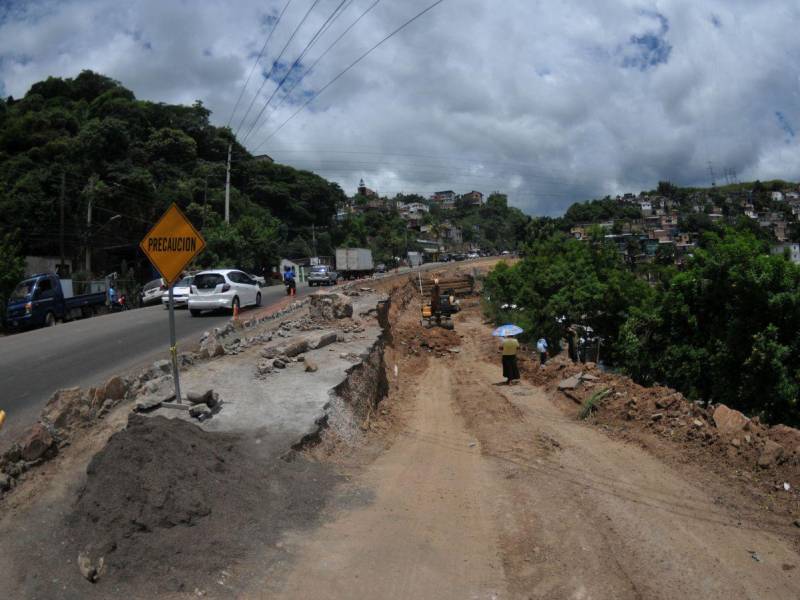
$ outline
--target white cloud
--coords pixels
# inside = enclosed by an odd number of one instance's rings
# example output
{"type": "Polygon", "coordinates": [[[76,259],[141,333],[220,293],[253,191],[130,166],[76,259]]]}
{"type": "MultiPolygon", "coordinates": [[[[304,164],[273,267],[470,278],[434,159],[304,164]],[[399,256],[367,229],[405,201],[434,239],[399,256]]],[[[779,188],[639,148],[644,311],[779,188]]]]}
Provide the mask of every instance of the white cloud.
{"type": "MultiPolygon", "coordinates": [[[[535,3],[524,0],[447,0],[378,49],[322,94],[262,148],[282,162],[316,170],[352,191],[360,177],[383,193],[412,192],[429,193],[437,189],[509,191],[512,202],[531,213],[558,213],[574,200],[654,187],[660,178],[683,184],[707,184],[709,161],[720,171],[732,167],[742,179],[778,177],[800,179],[800,140],[786,130],[800,131],[800,45],[793,25],[800,17],[800,6],[793,0],[768,2],[683,0],[535,3]]],[[[157,101],[189,103],[198,98],[214,111],[214,123],[225,124],[268,30],[267,15],[277,15],[286,0],[240,0],[235,3],[134,0],[126,3],[72,0],[16,3],[0,15],[0,90],[21,97],[32,83],[49,75],[72,76],[87,67],[116,78],[141,97],[157,101]]],[[[430,2],[417,0],[398,3],[382,0],[295,90],[295,100],[320,88],[361,53],[430,2]]],[[[341,0],[320,0],[281,60],[284,70],[341,0]]],[[[266,71],[313,0],[293,0],[269,47],[262,69],[266,71]]],[[[306,66],[373,0],[354,0],[306,57],[306,66]]],[[[297,109],[294,101],[265,111],[269,120],[246,141],[252,149],[297,109]]],[[[233,123],[236,127],[261,80],[255,76],[233,123]]],[[[248,118],[252,118],[276,86],[269,81],[248,118]]]]}

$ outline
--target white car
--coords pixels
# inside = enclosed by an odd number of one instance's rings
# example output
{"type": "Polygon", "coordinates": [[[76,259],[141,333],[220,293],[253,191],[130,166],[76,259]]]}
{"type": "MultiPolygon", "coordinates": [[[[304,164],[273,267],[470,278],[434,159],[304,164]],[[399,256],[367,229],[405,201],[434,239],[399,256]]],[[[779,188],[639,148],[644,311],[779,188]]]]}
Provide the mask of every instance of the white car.
{"type": "Polygon", "coordinates": [[[236,307],[257,306],[261,305],[261,293],[258,283],[244,272],[233,269],[220,269],[200,272],[195,275],[190,290],[188,301],[188,307],[192,316],[199,316],[202,311],[224,309],[234,312],[236,307]]]}
{"type": "MultiPolygon", "coordinates": [[[[186,307],[188,304],[188,299],[191,285],[193,280],[193,276],[187,276],[174,284],[173,293],[174,307],[186,307]]],[[[168,309],[169,295],[169,289],[163,292],[161,299],[164,306],[168,309]]]]}
{"type": "Polygon", "coordinates": [[[141,306],[145,306],[159,302],[163,291],[167,289],[164,281],[162,278],[158,278],[149,282],[143,286],[140,297],[140,302],[141,306]]]}

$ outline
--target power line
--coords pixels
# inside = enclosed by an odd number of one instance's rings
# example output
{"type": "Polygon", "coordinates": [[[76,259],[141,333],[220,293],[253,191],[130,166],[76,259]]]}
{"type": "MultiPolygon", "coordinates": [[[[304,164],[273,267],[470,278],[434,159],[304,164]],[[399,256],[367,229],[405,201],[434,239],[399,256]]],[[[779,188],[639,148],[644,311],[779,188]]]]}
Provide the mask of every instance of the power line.
{"type": "Polygon", "coordinates": [[[229,118],[225,126],[229,128],[233,118],[251,78],[261,59],[266,49],[268,44],[284,14],[293,0],[288,0],[283,9],[280,13],[265,41],[260,52],[253,65],[242,88],[239,96],[236,102],[229,118]]]}
{"type": "Polygon", "coordinates": [[[273,137],[290,121],[315,99],[320,96],[323,92],[380,46],[402,30],[443,2],[445,0],[438,0],[419,12],[366,51],[338,74],[314,94],[275,130],[256,147],[253,152],[264,144],[273,137]]]}
{"type": "Polygon", "coordinates": [[[359,21],[378,5],[381,0],[375,0],[372,4],[357,17],[319,56],[312,64],[293,84],[289,90],[285,92],[279,103],[273,107],[271,113],[274,114],[291,95],[295,88],[338,43],[359,21]]]}
{"type": "Polygon", "coordinates": [[[314,1],[292,33],[278,56],[273,62],[271,67],[266,76],[264,76],[261,85],[254,96],[234,135],[237,136],[260,93],[263,88],[269,80],[275,68],[279,63],[281,58],[299,30],[305,22],[310,14],[319,2],[321,0],[314,0],[314,1]]]}
{"type": "Polygon", "coordinates": [[[294,69],[318,40],[321,36],[323,32],[327,30],[328,25],[340,14],[340,10],[347,0],[342,0],[317,31],[286,72],[261,109],[247,132],[241,141],[243,145],[249,136],[255,128],[266,109],[294,69]]]}

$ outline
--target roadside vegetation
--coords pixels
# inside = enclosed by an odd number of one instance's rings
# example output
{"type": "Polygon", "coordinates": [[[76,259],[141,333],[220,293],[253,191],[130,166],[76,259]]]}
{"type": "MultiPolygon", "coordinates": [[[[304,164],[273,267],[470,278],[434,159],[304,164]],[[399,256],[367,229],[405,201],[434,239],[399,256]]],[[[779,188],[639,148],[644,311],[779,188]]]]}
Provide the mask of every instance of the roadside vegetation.
{"type": "Polygon", "coordinates": [[[529,339],[545,336],[554,348],[566,337],[569,324],[589,325],[601,338],[603,363],[626,373],[642,384],[660,383],[673,387],[692,399],[719,402],[772,422],[800,425],[797,409],[800,385],[800,268],[782,255],[769,254],[769,245],[747,228],[720,227],[702,234],[701,243],[680,270],[671,266],[662,268],[659,278],[649,282],[626,265],[617,246],[598,234],[579,242],[558,231],[528,242],[523,260],[512,266],[499,264],[485,280],[486,312],[497,321],[512,321],[524,328],[529,339]]]}

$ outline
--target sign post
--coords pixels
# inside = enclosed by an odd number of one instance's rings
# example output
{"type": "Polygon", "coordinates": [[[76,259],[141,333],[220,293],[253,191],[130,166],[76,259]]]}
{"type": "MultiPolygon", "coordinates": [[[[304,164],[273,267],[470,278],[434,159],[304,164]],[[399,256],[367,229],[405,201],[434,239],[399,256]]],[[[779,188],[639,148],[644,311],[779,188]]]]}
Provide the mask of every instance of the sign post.
{"type": "Polygon", "coordinates": [[[141,249],[161,275],[168,287],[168,298],[171,360],[175,390],[176,404],[181,404],[181,397],[177,356],[174,310],[174,285],[186,266],[205,248],[205,241],[180,209],[173,203],[145,237],[140,244],[141,249]]]}

